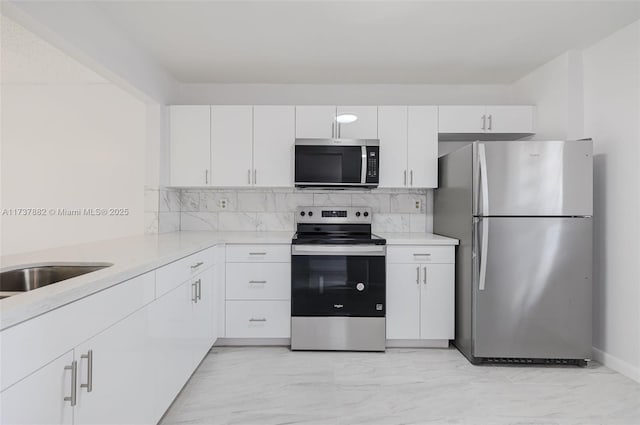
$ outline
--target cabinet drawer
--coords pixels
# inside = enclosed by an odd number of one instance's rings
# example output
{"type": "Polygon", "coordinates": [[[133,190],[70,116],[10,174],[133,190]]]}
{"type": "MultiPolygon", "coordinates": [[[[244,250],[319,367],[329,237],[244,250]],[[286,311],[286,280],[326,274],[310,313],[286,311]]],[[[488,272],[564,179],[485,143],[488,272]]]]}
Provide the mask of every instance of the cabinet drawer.
{"type": "Polygon", "coordinates": [[[242,263],[229,263],[226,267],[226,299],[231,300],[289,300],[291,291],[291,267],[290,263],[270,263],[266,264],[242,263]]]}
{"type": "Polygon", "coordinates": [[[226,338],[290,338],[290,301],[226,301],[226,338]]]}
{"type": "Polygon", "coordinates": [[[440,246],[418,245],[412,246],[387,246],[387,263],[417,263],[421,264],[436,263],[455,263],[454,250],[454,246],[440,246]]]}
{"type": "Polygon", "coordinates": [[[238,262],[290,262],[291,256],[291,245],[287,244],[282,244],[278,245],[228,245],[226,249],[226,259],[227,263],[238,262]]]}
{"type": "Polygon", "coordinates": [[[212,266],[215,260],[215,248],[209,248],[178,260],[156,270],[156,298],[161,296],[202,271],[212,266]]]}

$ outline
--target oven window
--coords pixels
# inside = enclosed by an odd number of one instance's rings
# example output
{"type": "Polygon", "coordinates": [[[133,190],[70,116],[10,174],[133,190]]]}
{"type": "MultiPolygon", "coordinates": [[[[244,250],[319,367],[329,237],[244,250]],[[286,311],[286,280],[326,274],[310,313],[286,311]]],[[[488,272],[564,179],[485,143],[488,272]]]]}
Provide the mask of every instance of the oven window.
{"type": "Polygon", "coordinates": [[[356,184],[361,182],[361,148],[358,146],[344,146],[340,147],[332,146],[295,146],[295,181],[302,183],[337,183],[356,184]]]}
{"type": "Polygon", "coordinates": [[[385,261],[383,256],[310,256],[292,256],[292,316],[341,316],[384,317],[385,305],[385,261]]]}

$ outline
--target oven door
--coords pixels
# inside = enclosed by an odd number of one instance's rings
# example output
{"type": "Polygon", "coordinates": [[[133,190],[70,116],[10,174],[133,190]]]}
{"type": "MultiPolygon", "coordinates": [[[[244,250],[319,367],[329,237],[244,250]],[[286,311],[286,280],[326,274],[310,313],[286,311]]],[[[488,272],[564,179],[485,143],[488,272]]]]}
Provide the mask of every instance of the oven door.
{"type": "Polygon", "coordinates": [[[292,316],[333,316],[356,317],[385,317],[385,259],[386,247],[378,245],[292,245],[292,316]]]}
{"type": "Polygon", "coordinates": [[[352,140],[330,139],[326,140],[310,139],[297,139],[295,147],[295,185],[299,187],[320,186],[358,186],[375,187],[378,183],[377,164],[378,147],[366,147],[367,140],[352,140]]]}

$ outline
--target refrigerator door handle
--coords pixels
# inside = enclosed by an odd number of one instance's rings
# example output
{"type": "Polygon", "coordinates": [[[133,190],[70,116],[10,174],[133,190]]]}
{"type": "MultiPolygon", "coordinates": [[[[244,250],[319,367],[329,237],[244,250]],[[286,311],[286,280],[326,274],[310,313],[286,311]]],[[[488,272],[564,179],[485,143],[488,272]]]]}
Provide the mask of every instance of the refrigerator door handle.
{"type": "Polygon", "coordinates": [[[489,209],[488,186],[487,174],[486,153],[484,144],[479,144],[478,149],[479,159],[480,177],[482,201],[482,234],[480,258],[479,289],[482,292],[485,288],[486,275],[488,247],[489,219],[488,221],[489,209]]]}

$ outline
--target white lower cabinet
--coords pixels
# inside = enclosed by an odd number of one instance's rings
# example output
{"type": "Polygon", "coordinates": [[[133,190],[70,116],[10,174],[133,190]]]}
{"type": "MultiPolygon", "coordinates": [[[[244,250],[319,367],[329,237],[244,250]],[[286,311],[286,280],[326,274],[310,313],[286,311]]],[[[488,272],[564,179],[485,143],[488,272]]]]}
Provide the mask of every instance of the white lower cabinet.
{"type": "Polygon", "coordinates": [[[73,351],[71,350],[0,393],[0,421],[3,425],[22,424],[73,424],[73,408],[70,400],[65,402],[65,397],[70,397],[72,393],[72,371],[64,368],[72,366],[74,359],[73,351]]]}
{"type": "Polygon", "coordinates": [[[77,363],[77,403],[74,414],[74,424],[148,424],[154,420],[153,410],[154,394],[154,368],[150,361],[154,353],[148,331],[148,309],[143,308],[75,348],[75,359],[77,363]]]}
{"type": "Polygon", "coordinates": [[[429,253],[429,247],[388,247],[387,280],[387,340],[454,340],[455,291],[454,275],[455,271],[453,247],[445,247],[449,254],[445,255],[441,252],[443,247],[433,247],[433,253],[429,253]],[[436,259],[442,263],[429,262],[431,258],[436,259]],[[412,256],[406,254],[410,251],[415,251],[412,256]],[[394,259],[402,262],[392,263],[394,259]]]}

